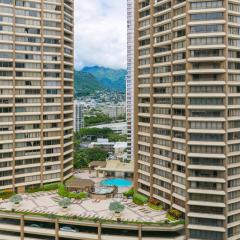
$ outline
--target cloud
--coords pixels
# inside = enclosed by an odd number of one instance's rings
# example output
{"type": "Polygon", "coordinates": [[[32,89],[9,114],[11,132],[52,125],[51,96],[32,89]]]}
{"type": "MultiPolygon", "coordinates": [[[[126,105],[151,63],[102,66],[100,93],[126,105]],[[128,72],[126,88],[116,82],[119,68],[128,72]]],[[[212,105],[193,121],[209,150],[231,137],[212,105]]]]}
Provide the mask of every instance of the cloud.
{"type": "Polygon", "coordinates": [[[97,65],[115,68],[126,68],[127,54],[127,11],[126,0],[76,0],[75,3],[75,68],[80,69],[85,66],[90,66],[97,65]]]}

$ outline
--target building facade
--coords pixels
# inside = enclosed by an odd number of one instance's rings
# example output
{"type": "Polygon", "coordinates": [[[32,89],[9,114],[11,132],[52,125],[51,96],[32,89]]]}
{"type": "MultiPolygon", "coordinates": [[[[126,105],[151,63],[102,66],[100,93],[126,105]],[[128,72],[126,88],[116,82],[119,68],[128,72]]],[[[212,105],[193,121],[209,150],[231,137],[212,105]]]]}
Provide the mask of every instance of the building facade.
{"type": "Polygon", "coordinates": [[[104,105],[99,108],[103,113],[111,118],[116,119],[120,118],[121,117],[125,116],[126,112],[126,107],[125,102],[120,102],[122,103],[108,105],[104,105]]]}
{"type": "Polygon", "coordinates": [[[125,223],[120,224],[118,223],[108,223],[89,221],[80,221],[76,219],[66,218],[62,217],[48,218],[45,216],[39,216],[28,214],[24,215],[18,214],[8,213],[0,213],[1,220],[0,223],[0,240],[31,240],[35,239],[48,240],[72,240],[89,239],[87,240],[105,239],[112,238],[110,239],[133,240],[184,240],[182,233],[183,225],[173,226],[162,226],[148,225],[142,226],[141,224],[125,223]]]}
{"type": "Polygon", "coordinates": [[[45,183],[64,180],[72,175],[72,156],[73,146],[72,139],[73,105],[72,101],[73,95],[73,0],[0,0],[0,127],[0,189],[21,192],[32,186],[39,186],[45,183]]]}
{"type": "Polygon", "coordinates": [[[110,128],[114,133],[119,134],[126,135],[127,133],[127,123],[125,122],[118,122],[114,123],[110,123],[106,124],[95,125],[88,128],[99,128],[101,129],[106,128],[110,128]]]}
{"type": "Polygon", "coordinates": [[[135,0],[135,7],[135,85],[135,143],[134,147],[135,169],[136,176],[135,185],[138,191],[150,197],[160,200],[166,208],[172,208],[180,211],[185,219],[186,239],[231,240],[240,238],[240,139],[240,66],[239,62],[240,52],[240,2],[233,0],[140,0],[135,0]]]}
{"type": "Polygon", "coordinates": [[[134,99],[134,49],[134,0],[127,0],[127,65],[126,86],[126,115],[127,125],[128,147],[128,159],[129,161],[133,160],[133,151],[134,127],[133,128],[134,120],[134,109],[133,105],[134,99]]]}
{"type": "Polygon", "coordinates": [[[76,100],[74,102],[74,132],[76,132],[80,131],[80,129],[84,128],[84,105],[80,102],[76,100]]]}

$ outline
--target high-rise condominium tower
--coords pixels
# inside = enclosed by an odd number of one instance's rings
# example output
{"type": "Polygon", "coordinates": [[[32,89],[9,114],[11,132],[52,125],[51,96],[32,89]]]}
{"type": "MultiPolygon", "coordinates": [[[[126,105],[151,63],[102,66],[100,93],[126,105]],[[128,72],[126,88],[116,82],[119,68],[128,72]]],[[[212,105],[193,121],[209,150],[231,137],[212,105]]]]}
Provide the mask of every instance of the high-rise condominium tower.
{"type": "Polygon", "coordinates": [[[72,175],[72,117],[73,105],[72,101],[73,93],[73,0],[0,0],[0,190],[7,189],[21,192],[30,187],[37,186],[50,182],[62,181],[72,175]]]}
{"type": "Polygon", "coordinates": [[[127,126],[128,148],[128,159],[129,161],[133,160],[134,132],[134,109],[133,105],[134,97],[134,0],[127,0],[127,66],[126,87],[126,108],[127,126]]]}
{"type": "Polygon", "coordinates": [[[135,158],[136,175],[135,186],[141,193],[159,200],[168,208],[178,209],[186,219],[186,239],[231,240],[240,238],[240,24],[240,1],[228,0],[135,0],[135,26],[136,30],[135,41],[135,158]]]}
{"type": "Polygon", "coordinates": [[[77,100],[75,100],[74,103],[74,131],[77,132],[81,130],[83,127],[84,129],[84,104],[81,102],[77,100]]]}

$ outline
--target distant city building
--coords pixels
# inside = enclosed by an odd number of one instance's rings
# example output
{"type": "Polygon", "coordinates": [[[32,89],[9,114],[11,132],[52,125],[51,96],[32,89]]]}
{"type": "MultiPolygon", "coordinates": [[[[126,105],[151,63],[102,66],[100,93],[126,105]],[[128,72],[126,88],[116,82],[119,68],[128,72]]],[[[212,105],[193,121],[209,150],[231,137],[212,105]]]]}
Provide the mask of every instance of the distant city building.
{"type": "Polygon", "coordinates": [[[133,126],[134,122],[134,113],[133,115],[134,109],[133,105],[134,99],[134,67],[134,0],[127,0],[127,66],[126,87],[126,116],[127,124],[128,146],[128,160],[132,160],[133,158],[133,150],[134,130],[133,126]]]}
{"type": "Polygon", "coordinates": [[[115,149],[114,148],[115,142],[109,142],[109,140],[105,138],[98,138],[96,142],[92,142],[89,144],[89,148],[100,148],[108,152],[108,153],[112,153],[113,154],[115,149]]]}
{"type": "Polygon", "coordinates": [[[126,153],[127,146],[127,142],[116,142],[114,146],[114,154],[115,158],[122,161],[126,161],[127,157],[127,151],[126,153]]]}
{"type": "Polygon", "coordinates": [[[125,150],[127,147],[127,143],[125,142],[110,142],[109,139],[105,138],[98,138],[96,142],[91,142],[88,147],[91,148],[100,148],[106,151],[112,155],[112,157],[115,157],[119,159],[124,160],[124,154],[125,150]]]}
{"type": "Polygon", "coordinates": [[[102,106],[101,108],[100,108],[103,113],[111,118],[117,119],[117,118],[121,116],[125,116],[126,112],[126,108],[125,101],[124,103],[109,105],[102,106]]]}
{"type": "Polygon", "coordinates": [[[0,0],[0,7],[1,14],[0,19],[0,93],[0,178],[0,190],[23,192],[32,187],[39,187],[46,183],[64,181],[72,175],[73,169],[73,144],[72,140],[73,132],[72,128],[73,108],[72,100],[73,96],[73,0],[60,1],[46,0],[17,1],[9,0],[0,0]]]}
{"type": "Polygon", "coordinates": [[[74,132],[78,132],[80,129],[84,128],[84,104],[82,102],[75,100],[74,103],[74,132]]]}
{"type": "Polygon", "coordinates": [[[104,128],[108,128],[112,129],[114,133],[126,135],[124,134],[127,134],[127,123],[125,122],[119,122],[115,123],[111,123],[107,124],[96,125],[88,128],[100,128],[100,129],[104,128]]]}

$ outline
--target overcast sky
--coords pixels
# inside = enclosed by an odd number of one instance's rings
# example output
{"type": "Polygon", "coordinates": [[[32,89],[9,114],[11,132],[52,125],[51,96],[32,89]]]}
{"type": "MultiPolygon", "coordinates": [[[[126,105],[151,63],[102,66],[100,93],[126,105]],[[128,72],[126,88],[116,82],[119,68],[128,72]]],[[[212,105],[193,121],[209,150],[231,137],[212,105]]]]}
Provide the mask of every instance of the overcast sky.
{"type": "Polygon", "coordinates": [[[89,66],[98,65],[106,67],[119,68],[126,68],[127,54],[127,15],[126,0],[76,0],[75,3],[75,68],[80,69],[85,66],[89,66]]]}

